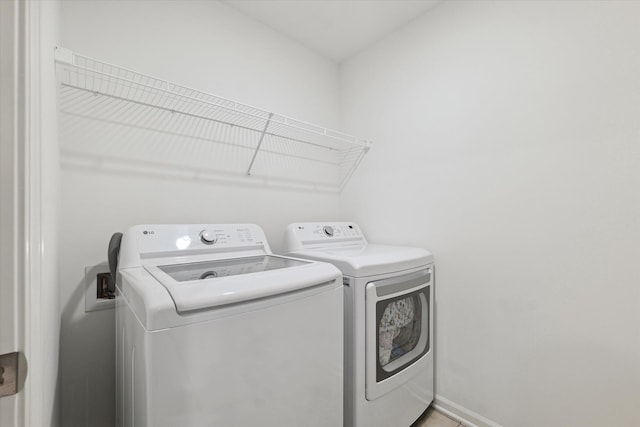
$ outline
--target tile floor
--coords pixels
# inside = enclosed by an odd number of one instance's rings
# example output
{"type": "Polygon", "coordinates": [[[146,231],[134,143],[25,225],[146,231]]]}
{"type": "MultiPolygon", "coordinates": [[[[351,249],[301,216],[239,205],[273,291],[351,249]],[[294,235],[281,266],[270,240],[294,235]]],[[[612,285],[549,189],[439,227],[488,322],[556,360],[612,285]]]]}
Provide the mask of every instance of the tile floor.
{"type": "Polygon", "coordinates": [[[417,420],[411,427],[464,427],[463,424],[450,418],[444,414],[436,410],[431,406],[426,412],[421,419],[417,420]]]}

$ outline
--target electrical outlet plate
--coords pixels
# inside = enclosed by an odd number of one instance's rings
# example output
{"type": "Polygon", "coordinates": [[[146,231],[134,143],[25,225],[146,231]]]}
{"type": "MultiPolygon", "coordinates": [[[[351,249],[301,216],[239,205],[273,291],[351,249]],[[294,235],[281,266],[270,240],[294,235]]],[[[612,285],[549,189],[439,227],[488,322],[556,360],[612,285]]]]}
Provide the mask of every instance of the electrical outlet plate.
{"type": "Polygon", "coordinates": [[[108,273],[109,271],[108,263],[104,262],[96,265],[85,267],[85,312],[109,309],[115,309],[115,299],[97,299],[97,275],[101,273],[108,273]]]}

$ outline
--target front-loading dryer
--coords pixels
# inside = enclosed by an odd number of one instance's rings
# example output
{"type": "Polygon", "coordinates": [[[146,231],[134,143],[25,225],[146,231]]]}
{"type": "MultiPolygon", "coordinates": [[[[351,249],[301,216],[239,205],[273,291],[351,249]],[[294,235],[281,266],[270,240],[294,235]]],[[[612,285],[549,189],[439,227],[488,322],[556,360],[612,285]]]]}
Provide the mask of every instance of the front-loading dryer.
{"type": "Polygon", "coordinates": [[[343,419],[343,288],[340,271],[331,264],[304,261],[273,255],[260,227],[250,224],[137,225],[125,232],[118,251],[110,249],[110,263],[114,268],[117,257],[116,344],[117,426],[265,426],[276,427],[301,425],[321,427],[342,425],[343,419]]]}
{"type": "Polygon", "coordinates": [[[331,223],[293,223],[285,231],[283,252],[288,256],[332,263],[342,271],[345,296],[345,390],[344,425],[350,427],[408,427],[421,416],[434,399],[433,325],[434,275],[433,256],[427,251],[420,248],[369,244],[357,225],[349,222],[331,223]]]}

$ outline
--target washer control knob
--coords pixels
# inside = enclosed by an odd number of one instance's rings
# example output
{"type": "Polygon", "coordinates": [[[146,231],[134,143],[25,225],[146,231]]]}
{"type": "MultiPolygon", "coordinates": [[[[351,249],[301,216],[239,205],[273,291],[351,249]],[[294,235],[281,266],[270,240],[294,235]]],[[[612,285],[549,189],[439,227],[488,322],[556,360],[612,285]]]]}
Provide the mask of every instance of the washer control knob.
{"type": "Polygon", "coordinates": [[[215,232],[208,230],[205,229],[200,232],[200,238],[203,243],[209,245],[211,245],[217,242],[217,238],[215,232]]]}
{"type": "Polygon", "coordinates": [[[329,226],[324,226],[323,229],[324,233],[328,236],[331,237],[334,235],[334,231],[333,227],[329,226]]]}

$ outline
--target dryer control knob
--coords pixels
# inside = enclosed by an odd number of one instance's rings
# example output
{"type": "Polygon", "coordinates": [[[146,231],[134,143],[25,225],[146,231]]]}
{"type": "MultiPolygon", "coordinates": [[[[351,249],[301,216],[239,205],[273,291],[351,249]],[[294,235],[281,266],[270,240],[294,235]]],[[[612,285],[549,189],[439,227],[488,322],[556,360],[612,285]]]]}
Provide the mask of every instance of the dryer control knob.
{"type": "Polygon", "coordinates": [[[334,229],[330,226],[324,226],[323,230],[326,235],[330,237],[334,235],[334,229]]]}
{"type": "Polygon", "coordinates": [[[211,231],[205,229],[200,232],[200,238],[203,243],[206,244],[210,245],[216,243],[217,239],[215,232],[211,231]]]}

